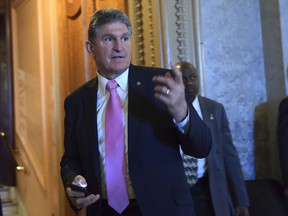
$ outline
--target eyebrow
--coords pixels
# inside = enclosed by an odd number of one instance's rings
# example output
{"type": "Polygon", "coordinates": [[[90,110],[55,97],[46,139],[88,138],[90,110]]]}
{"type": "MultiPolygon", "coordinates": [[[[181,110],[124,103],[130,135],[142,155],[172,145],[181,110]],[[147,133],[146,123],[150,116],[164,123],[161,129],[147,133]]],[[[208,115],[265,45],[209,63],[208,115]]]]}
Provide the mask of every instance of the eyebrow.
{"type": "MultiPolygon", "coordinates": [[[[102,35],[102,38],[108,36],[115,37],[119,37],[115,34],[109,33],[102,35]]],[[[132,35],[128,32],[126,32],[122,34],[121,33],[120,37],[127,36],[131,37],[130,36],[132,35]]]]}

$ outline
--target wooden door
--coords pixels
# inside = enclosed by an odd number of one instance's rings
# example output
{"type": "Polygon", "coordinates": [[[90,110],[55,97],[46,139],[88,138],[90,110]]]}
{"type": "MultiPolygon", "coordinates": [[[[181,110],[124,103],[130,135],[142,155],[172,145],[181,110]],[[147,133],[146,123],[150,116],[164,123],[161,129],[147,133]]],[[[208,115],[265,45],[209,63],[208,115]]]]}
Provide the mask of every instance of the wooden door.
{"type": "Polygon", "coordinates": [[[15,105],[15,143],[18,150],[17,159],[22,161],[27,172],[17,173],[17,191],[19,195],[19,214],[27,216],[60,216],[62,203],[59,194],[60,187],[59,172],[59,156],[61,137],[62,132],[61,127],[60,105],[58,93],[57,43],[54,36],[56,35],[54,26],[56,19],[55,1],[29,0],[11,0],[12,24],[13,52],[14,103],[15,105]]]}

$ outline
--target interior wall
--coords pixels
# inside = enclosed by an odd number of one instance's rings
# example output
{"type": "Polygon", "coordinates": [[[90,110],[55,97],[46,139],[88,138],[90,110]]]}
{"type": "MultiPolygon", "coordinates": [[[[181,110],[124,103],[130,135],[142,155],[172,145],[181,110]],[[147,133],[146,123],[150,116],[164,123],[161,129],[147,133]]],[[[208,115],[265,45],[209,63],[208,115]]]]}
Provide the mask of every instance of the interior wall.
{"type": "Polygon", "coordinates": [[[288,4],[283,1],[257,1],[241,2],[234,0],[224,0],[220,1],[206,0],[201,2],[203,38],[203,45],[205,57],[207,95],[211,98],[223,103],[226,109],[234,142],[239,154],[245,179],[264,178],[274,178],[279,180],[279,164],[277,151],[276,132],[277,118],[279,101],[286,95],[287,77],[286,63],[287,55],[283,55],[286,51],[286,39],[281,36],[287,34],[287,28],[283,20],[287,15],[282,12],[288,4]]]}
{"type": "Polygon", "coordinates": [[[284,76],[285,94],[283,95],[288,95],[288,22],[285,21],[288,20],[288,13],[286,12],[288,9],[288,1],[284,0],[279,0],[279,5],[280,21],[281,35],[282,45],[283,55],[284,69],[283,74],[284,72],[284,76]]]}

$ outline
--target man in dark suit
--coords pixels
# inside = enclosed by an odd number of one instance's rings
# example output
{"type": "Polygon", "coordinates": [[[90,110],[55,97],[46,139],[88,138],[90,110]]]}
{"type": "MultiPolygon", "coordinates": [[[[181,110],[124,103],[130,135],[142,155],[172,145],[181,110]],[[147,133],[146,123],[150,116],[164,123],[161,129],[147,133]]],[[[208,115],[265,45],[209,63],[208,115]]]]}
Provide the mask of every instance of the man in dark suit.
{"type": "MultiPolygon", "coordinates": [[[[198,165],[197,174],[198,179],[195,185],[191,186],[191,191],[197,216],[209,216],[213,215],[220,216],[230,216],[235,215],[240,216],[248,216],[249,214],[248,207],[249,203],[245,184],[242,173],[241,167],[236,149],[233,143],[225,110],[222,104],[207,98],[198,95],[200,85],[198,72],[194,66],[191,63],[184,61],[176,63],[176,67],[182,72],[184,85],[185,85],[187,93],[192,99],[194,108],[203,119],[210,129],[213,141],[211,150],[208,156],[204,159],[198,159],[197,162],[198,165]]],[[[188,164],[184,164],[185,168],[188,164]]],[[[188,172],[185,173],[188,177],[188,172]]]]}
{"type": "Polygon", "coordinates": [[[280,103],[279,107],[278,124],[277,133],[278,137],[278,141],[279,155],[281,170],[284,189],[283,193],[287,201],[288,201],[288,157],[287,159],[288,151],[288,97],[285,97],[280,103]]]}
{"type": "MultiPolygon", "coordinates": [[[[186,102],[185,89],[180,71],[171,63],[172,70],[135,66],[131,64],[131,37],[132,33],[129,19],[123,12],[113,9],[104,9],[94,13],[91,19],[88,32],[89,41],[86,42],[86,48],[88,52],[94,59],[97,66],[97,76],[69,95],[65,100],[65,130],[64,143],[65,151],[61,161],[61,176],[68,199],[72,207],[76,211],[85,206],[88,216],[112,216],[116,215],[135,216],[195,216],[193,203],[186,180],[179,148],[179,143],[185,153],[197,157],[206,157],[211,149],[211,137],[210,130],[200,118],[191,104],[186,102]],[[118,84],[117,89],[122,108],[122,116],[125,135],[125,179],[127,188],[120,191],[128,194],[129,204],[123,211],[111,206],[111,197],[107,195],[108,188],[105,179],[107,171],[107,159],[105,152],[107,145],[105,138],[117,132],[105,127],[105,114],[108,101],[113,96],[106,89],[106,84],[114,79],[118,84]],[[70,183],[87,188],[91,194],[86,197],[84,193],[73,190],[69,187],[70,183]]],[[[127,197],[118,196],[118,192],[112,193],[119,203],[127,197]]]]}

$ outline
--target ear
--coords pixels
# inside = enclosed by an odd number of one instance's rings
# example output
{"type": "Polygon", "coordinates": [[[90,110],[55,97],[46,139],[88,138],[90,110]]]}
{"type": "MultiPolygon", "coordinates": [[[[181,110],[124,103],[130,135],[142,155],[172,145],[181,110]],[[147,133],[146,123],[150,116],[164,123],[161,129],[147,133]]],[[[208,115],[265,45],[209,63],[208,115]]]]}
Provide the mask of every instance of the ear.
{"type": "Polygon", "coordinates": [[[88,53],[92,56],[94,56],[94,49],[93,45],[90,41],[86,41],[85,43],[85,47],[88,53]]]}

